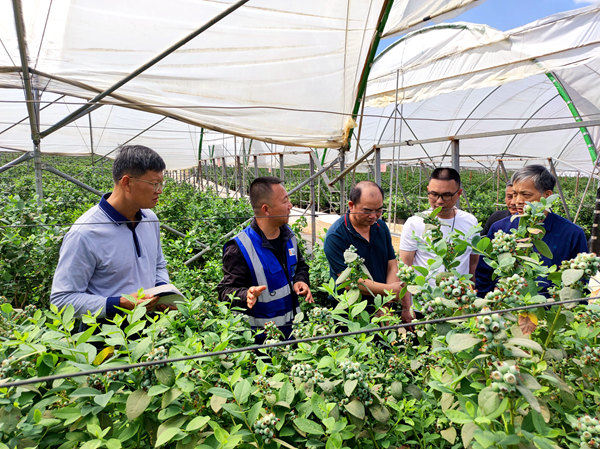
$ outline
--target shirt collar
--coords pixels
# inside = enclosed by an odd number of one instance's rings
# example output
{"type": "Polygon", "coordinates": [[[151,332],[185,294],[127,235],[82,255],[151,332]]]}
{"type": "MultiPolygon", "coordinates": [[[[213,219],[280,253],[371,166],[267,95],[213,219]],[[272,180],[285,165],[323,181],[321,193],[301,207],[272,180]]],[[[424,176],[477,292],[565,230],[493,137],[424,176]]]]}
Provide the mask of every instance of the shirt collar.
{"type": "MultiPolygon", "coordinates": [[[[111,193],[106,193],[108,194],[103,195],[98,205],[101,210],[114,222],[118,225],[129,222],[129,220],[125,217],[112,206],[107,200],[110,197],[111,193]]],[[[137,210],[135,217],[136,221],[140,221],[145,217],[144,213],[140,210],[137,210]]]]}

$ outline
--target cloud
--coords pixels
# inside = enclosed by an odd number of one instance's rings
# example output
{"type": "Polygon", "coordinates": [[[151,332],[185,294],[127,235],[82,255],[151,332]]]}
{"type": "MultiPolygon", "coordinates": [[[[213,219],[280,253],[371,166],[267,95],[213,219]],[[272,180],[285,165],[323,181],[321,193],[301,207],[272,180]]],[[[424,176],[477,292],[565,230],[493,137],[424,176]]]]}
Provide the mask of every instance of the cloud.
{"type": "Polygon", "coordinates": [[[576,4],[588,4],[599,3],[599,0],[574,0],[572,1],[576,4]]]}

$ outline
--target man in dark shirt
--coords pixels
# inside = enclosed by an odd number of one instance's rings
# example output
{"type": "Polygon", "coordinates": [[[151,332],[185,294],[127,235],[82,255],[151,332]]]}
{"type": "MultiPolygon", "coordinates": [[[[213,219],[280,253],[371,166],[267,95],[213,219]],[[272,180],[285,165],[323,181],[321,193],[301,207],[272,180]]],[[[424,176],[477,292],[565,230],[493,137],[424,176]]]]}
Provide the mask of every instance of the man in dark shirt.
{"type": "MultiPolygon", "coordinates": [[[[542,240],[547,244],[554,256],[550,259],[540,254],[540,260],[544,266],[560,265],[562,261],[572,259],[582,252],[587,252],[587,242],[584,231],[577,225],[550,211],[542,223],[546,231],[542,240]]],[[[544,167],[540,165],[529,165],[513,174],[512,179],[514,194],[514,201],[518,214],[522,215],[526,202],[538,202],[542,196],[546,198],[551,195],[556,182],[555,177],[544,167]]],[[[488,292],[494,289],[496,281],[492,279],[493,270],[481,257],[476,272],[476,287],[478,291],[478,295],[483,296],[488,292]]],[[[491,240],[499,229],[509,234],[511,229],[518,229],[519,221],[518,217],[512,221],[510,216],[493,224],[487,235],[491,240]]],[[[547,279],[539,278],[538,282],[542,287],[541,294],[547,295],[547,289],[550,285],[547,279]]]]}
{"type": "Polygon", "coordinates": [[[296,238],[287,224],[292,206],[281,180],[275,177],[259,177],[251,183],[249,195],[255,217],[251,224],[225,245],[223,256],[224,279],[217,285],[220,301],[230,301],[229,296],[233,295],[232,306],[245,308],[252,328],[264,328],[265,323],[272,322],[283,332],[287,339],[291,334],[293,317],[299,312],[298,296],[303,296],[307,302],[313,302],[312,294],[309,287],[309,269],[298,249],[296,238]]]}
{"type": "Polygon", "coordinates": [[[505,203],[507,207],[507,210],[502,210],[496,211],[490,215],[485,224],[481,232],[481,236],[486,236],[489,231],[491,226],[498,221],[505,218],[517,213],[516,205],[514,202],[514,191],[512,186],[512,182],[508,182],[506,186],[505,191],[505,203]]]}
{"type": "MultiPolygon", "coordinates": [[[[377,184],[370,181],[361,181],[351,191],[349,197],[349,211],[337,220],[327,232],[324,244],[324,250],[330,266],[330,273],[333,278],[337,278],[346,267],[343,254],[352,244],[359,255],[363,260],[373,279],[361,279],[359,289],[367,296],[380,294],[384,296],[388,290],[396,295],[397,302],[401,300],[400,296],[402,285],[397,276],[398,264],[391,240],[391,234],[384,221],[380,219],[383,209],[383,191],[377,184]]],[[[409,324],[413,320],[409,302],[402,301],[402,321],[409,324]]]]}

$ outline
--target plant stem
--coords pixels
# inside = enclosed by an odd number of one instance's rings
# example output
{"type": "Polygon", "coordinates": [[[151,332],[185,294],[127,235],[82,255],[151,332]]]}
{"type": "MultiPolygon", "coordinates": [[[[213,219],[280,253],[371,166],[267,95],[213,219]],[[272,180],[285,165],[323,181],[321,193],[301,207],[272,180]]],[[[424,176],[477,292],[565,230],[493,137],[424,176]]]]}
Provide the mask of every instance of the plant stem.
{"type": "Polygon", "coordinates": [[[550,342],[552,337],[555,330],[555,328],[562,310],[562,305],[559,305],[552,324],[550,328],[546,339],[544,343],[544,346],[543,351],[541,356],[541,360],[544,360],[545,353],[548,345],[550,342]]]}

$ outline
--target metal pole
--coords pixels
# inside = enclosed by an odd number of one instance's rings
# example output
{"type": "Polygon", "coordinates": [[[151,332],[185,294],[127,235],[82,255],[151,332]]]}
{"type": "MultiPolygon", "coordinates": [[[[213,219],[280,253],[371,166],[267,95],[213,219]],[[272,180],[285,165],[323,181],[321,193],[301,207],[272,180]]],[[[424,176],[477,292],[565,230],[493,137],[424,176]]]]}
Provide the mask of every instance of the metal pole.
{"type": "Polygon", "coordinates": [[[216,162],[214,158],[213,157],[212,162],[214,178],[214,185],[215,193],[219,194],[218,193],[218,187],[217,189],[218,183],[217,171],[216,162]]]}
{"type": "Polygon", "coordinates": [[[452,167],[458,172],[460,172],[460,141],[458,140],[452,140],[451,145],[451,153],[452,167]]]}
{"type": "Polygon", "coordinates": [[[508,176],[507,172],[502,159],[497,159],[499,166],[501,169],[503,173],[506,182],[507,184],[510,180],[508,176]]]}
{"type": "Polygon", "coordinates": [[[25,37],[25,27],[23,17],[22,5],[20,0],[13,0],[13,8],[21,65],[26,101],[26,105],[29,117],[31,136],[33,143],[34,166],[35,176],[35,185],[38,205],[40,205],[43,198],[42,169],[40,146],[39,117],[39,93],[33,89],[28,63],[29,58],[27,44],[25,37]]]}
{"type": "Polygon", "coordinates": [[[255,178],[258,178],[259,176],[258,161],[258,157],[259,156],[255,155],[253,157],[254,166],[254,170],[255,178]]]}
{"type": "Polygon", "coordinates": [[[283,181],[285,181],[284,161],[284,157],[282,152],[279,156],[280,174],[280,179],[283,181]]]}
{"type": "Polygon", "coordinates": [[[229,191],[227,179],[226,166],[226,159],[224,156],[222,159],[222,165],[221,169],[222,175],[222,179],[224,192],[227,197],[229,197],[229,191]]]}
{"type": "MultiPolygon", "coordinates": [[[[39,134],[44,137],[57,130],[63,126],[71,122],[86,112],[98,102],[118,89],[169,55],[230,14],[248,2],[250,0],[240,0],[230,7],[184,38],[177,42],[143,65],[113,85],[90,100],[84,105],[55,124],[39,134]]],[[[20,10],[20,2],[17,0],[13,0],[13,4],[19,3],[20,10]]]]}
{"type": "Polygon", "coordinates": [[[243,186],[242,182],[241,163],[240,156],[236,156],[235,160],[236,166],[236,175],[237,179],[236,182],[238,186],[238,188],[236,191],[236,199],[239,190],[240,199],[243,195],[243,186]]]}
{"type": "Polygon", "coordinates": [[[374,160],[375,168],[374,166],[375,177],[375,181],[380,187],[381,185],[381,151],[378,147],[377,149],[376,147],[374,160]]]}
{"type": "Polygon", "coordinates": [[[314,178],[315,168],[315,164],[313,159],[309,154],[310,180],[310,191],[311,213],[311,241],[313,252],[316,241],[316,214],[315,191],[315,182],[314,178]]]}
{"type": "MultiPolygon", "coordinates": [[[[345,177],[340,174],[339,178],[340,192],[340,215],[343,215],[346,209],[345,200],[345,177]]],[[[342,148],[339,151],[339,158],[340,170],[343,174],[345,166],[345,152],[342,148]]]]}
{"type": "Polygon", "coordinates": [[[559,178],[556,171],[552,158],[548,158],[548,162],[552,172],[556,179],[556,184],[558,191],[560,197],[565,211],[566,216],[568,220],[572,221],[571,218],[567,203],[566,202],[560,182],[559,178]]]}

